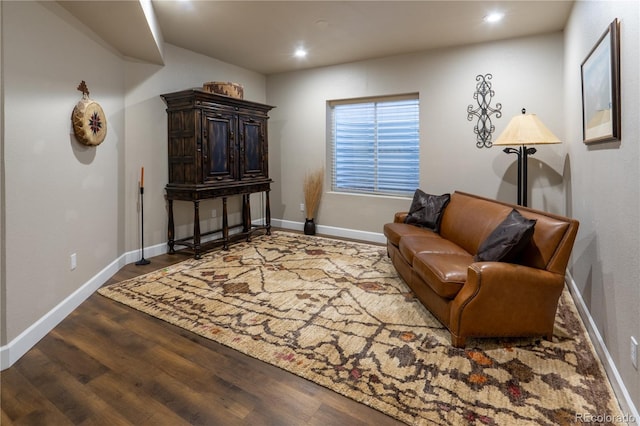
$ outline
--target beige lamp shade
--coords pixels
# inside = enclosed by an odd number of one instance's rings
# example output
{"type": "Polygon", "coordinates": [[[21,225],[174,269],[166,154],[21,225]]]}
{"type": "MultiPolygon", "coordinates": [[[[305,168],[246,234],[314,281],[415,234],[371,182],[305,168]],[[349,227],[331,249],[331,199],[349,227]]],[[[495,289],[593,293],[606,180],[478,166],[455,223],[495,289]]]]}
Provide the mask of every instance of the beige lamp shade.
{"type": "Polygon", "coordinates": [[[535,114],[527,114],[523,112],[523,114],[513,117],[503,132],[492,145],[523,145],[546,144],[556,144],[561,142],[542,122],[535,114]]]}

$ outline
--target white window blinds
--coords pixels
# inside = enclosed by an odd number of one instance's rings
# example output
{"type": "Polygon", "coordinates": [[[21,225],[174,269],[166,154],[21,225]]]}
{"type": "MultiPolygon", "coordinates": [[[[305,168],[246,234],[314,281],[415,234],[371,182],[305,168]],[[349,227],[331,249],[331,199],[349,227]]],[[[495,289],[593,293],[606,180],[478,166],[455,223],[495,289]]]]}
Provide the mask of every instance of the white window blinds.
{"type": "Polygon", "coordinates": [[[370,99],[349,101],[334,101],[329,103],[331,113],[332,185],[334,191],[399,195],[411,195],[419,185],[419,101],[416,94],[402,97],[370,99]]]}

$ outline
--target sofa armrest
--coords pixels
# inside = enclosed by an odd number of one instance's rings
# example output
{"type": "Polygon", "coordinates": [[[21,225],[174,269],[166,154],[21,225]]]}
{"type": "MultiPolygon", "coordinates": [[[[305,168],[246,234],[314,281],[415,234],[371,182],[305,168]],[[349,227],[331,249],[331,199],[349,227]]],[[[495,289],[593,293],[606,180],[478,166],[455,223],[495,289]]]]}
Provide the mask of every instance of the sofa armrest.
{"type": "Polygon", "coordinates": [[[406,218],[408,214],[408,212],[396,212],[394,216],[394,223],[404,223],[406,218]]]}
{"type": "Polygon", "coordinates": [[[457,336],[508,336],[543,335],[551,338],[559,298],[564,287],[564,276],[544,270],[521,265],[499,262],[477,262],[469,266],[466,283],[451,303],[450,331],[457,336]]]}

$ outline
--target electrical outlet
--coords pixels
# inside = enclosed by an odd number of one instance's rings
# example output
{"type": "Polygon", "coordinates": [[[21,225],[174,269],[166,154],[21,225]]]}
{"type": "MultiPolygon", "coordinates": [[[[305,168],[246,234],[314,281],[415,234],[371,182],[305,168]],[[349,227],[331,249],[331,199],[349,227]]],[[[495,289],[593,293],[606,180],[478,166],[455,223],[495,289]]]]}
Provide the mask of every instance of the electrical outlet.
{"type": "Polygon", "coordinates": [[[211,217],[213,218],[217,217],[217,211],[216,209],[212,209],[211,213],[211,217]]]}
{"type": "Polygon", "coordinates": [[[631,336],[631,353],[630,353],[632,364],[634,368],[638,369],[638,343],[635,337],[631,336]]]}
{"type": "Polygon", "coordinates": [[[70,268],[71,270],[75,270],[77,267],[77,258],[76,253],[74,253],[70,255],[70,268]]]}
{"type": "Polygon", "coordinates": [[[300,211],[303,212],[305,211],[305,207],[304,203],[301,203],[300,206],[300,211]]]}

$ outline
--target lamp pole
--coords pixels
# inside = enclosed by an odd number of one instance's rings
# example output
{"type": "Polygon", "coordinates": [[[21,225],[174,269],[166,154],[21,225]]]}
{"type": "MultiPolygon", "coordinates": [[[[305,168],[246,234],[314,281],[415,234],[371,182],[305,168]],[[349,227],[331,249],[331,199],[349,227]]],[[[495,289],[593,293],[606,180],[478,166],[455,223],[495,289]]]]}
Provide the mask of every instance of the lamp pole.
{"type": "Polygon", "coordinates": [[[517,204],[527,207],[527,191],[528,160],[528,156],[536,153],[537,151],[535,147],[528,148],[524,145],[523,145],[517,149],[508,147],[503,149],[503,152],[510,154],[517,154],[517,204]]]}

